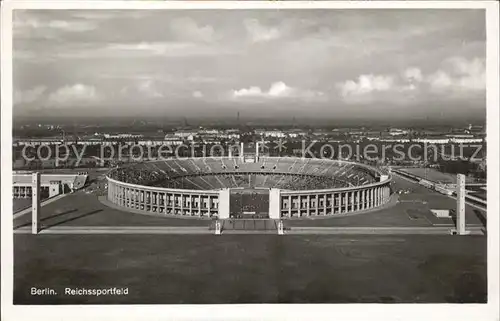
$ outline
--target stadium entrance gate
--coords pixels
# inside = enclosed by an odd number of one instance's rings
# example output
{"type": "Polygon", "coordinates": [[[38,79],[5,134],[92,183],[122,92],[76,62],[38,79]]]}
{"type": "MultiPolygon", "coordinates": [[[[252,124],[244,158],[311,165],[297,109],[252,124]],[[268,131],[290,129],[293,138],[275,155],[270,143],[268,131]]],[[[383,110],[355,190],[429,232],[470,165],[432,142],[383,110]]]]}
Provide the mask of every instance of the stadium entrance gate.
{"type": "Polygon", "coordinates": [[[230,218],[239,219],[264,219],[269,218],[269,189],[231,189],[230,200],[230,218]]]}
{"type": "Polygon", "coordinates": [[[222,230],[269,231],[269,232],[277,230],[277,223],[275,220],[269,219],[269,189],[243,189],[231,189],[230,198],[230,219],[222,220],[222,230]]]}

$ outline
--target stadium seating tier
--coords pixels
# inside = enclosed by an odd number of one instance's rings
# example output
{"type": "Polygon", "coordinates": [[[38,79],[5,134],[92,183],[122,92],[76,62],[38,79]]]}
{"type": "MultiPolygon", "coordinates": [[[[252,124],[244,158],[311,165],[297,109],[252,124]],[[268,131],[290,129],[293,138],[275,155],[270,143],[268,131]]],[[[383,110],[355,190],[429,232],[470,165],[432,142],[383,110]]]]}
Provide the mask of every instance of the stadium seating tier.
{"type": "Polygon", "coordinates": [[[180,189],[209,190],[227,188],[277,188],[289,190],[305,190],[335,188],[364,185],[372,183],[377,181],[376,175],[367,168],[351,163],[331,160],[313,159],[263,157],[257,162],[253,163],[243,162],[236,158],[198,158],[176,159],[139,163],[115,169],[110,175],[111,178],[127,183],[141,185],[180,189]]]}

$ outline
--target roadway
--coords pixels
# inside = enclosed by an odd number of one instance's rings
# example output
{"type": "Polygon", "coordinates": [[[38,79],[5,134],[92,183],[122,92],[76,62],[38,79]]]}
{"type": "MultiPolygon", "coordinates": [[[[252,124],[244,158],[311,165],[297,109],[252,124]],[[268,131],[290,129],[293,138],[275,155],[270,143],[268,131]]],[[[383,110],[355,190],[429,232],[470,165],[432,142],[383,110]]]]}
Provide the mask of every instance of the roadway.
{"type": "MultiPolygon", "coordinates": [[[[44,201],[40,203],[41,208],[42,207],[58,200],[59,200],[68,195],[69,194],[62,194],[55,196],[44,201]]],[[[32,207],[30,206],[18,212],[13,215],[13,219],[16,219],[25,215],[32,212],[32,207]]]]}
{"type": "MultiPolygon", "coordinates": [[[[486,207],[479,206],[474,203],[471,203],[469,200],[468,202],[466,197],[465,204],[466,204],[476,209],[487,212],[486,211],[486,207]]],[[[419,186],[423,186],[414,181],[395,172],[392,172],[392,174],[397,176],[397,177],[405,180],[419,186]]],[[[452,195],[439,194],[445,196],[446,196],[449,198],[456,200],[457,198],[456,196],[452,195]]]]}

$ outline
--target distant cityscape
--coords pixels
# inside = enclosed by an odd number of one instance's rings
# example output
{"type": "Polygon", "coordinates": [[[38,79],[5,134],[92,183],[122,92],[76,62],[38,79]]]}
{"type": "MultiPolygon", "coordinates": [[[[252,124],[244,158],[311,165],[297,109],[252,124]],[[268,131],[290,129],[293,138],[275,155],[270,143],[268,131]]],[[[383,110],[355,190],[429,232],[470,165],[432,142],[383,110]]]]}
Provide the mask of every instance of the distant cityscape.
{"type": "MultiPolygon", "coordinates": [[[[84,125],[50,124],[38,124],[18,125],[13,131],[19,135],[13,137],[13,166],[15,170],[49,168],[107,167],[132,161],[133,152],[120,154],[120,159],[102,160],[102,153],[104,145],[117,151],[119,145],[131,146],[136,145],[148,147],[152,157],[157,157],[161,146],[177,147],[181,152],[180,156],[207,156],[206,149],[219,144],[227,152],[230,145],[255,142],[261,143],[263,154],[273,156],[324,157],[335,159],[350,159],[373,165],[401,165],[406,166],[433,167],[445,172],[454,174],[467,172],[469,176],[484,179],[486,175],[486,134],[484,125],[472,124],[461,126],[396,127],[375,125],[371,127],[365,126],[312,128],[308,126],[257,126],[253,128],[247,125],[220,126],[190,126],[185,119],[181,125],[164,127],[141,121],[135,122],[135,126],[124,128],[102,127],[84,125]],[[359,153],[359,146],[364,147],[370,144],[376,146],[398,146],[407,156],[412,145],[423,146],[418,150],[412,148],[412,153],[426,157],[418,160],[404,158],[399,160],[393,152],[381,153],[382,148],[377,149],[371,160],[359,153]],[[52,157],[35,152],[35,146],[49,145],[53,156],[58,145],[74,145],[80,152],[82,157],[79,161],[72,155],[58,162],[52,157]],[[354,153],[324,153],[326,143],[340,148],[344,143],[353,147],[354,153]],[[439,148],[438,155],[425,152],[430,145],[439,148]],[[22,157],[23,153],[29,155],[28,160],[22,157]],[[180,149],[181,144],[190,148],[180,149]]],[[[59,156],[65,158],[64,150],[59,156]]]]}

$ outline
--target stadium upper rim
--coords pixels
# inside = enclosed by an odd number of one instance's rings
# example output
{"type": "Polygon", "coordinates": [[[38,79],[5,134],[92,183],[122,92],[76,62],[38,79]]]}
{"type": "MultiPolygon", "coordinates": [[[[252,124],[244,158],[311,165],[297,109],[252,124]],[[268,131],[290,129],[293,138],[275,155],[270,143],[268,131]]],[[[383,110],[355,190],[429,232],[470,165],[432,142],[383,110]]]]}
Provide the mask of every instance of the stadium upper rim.
{"type": "Polygon", "coordinates": [[[125,170],[129,171],[145,170],[145,173],[162,172],[165,181],[182,179],[188,177],[235,175],[245,175],[249,174],[262,175],[287,175],[297,177],[315,177],[335,180],[347,186],[335,186],[324,188],[291,189],[275,187],[259,187],[255,189],[277,188],[290,194],[352,191],[362,188],[370,188],[387,184],[391,180],[391,176],[382,170],[369,165],[343,160],[291,157],[277,157],[261,156],[254,162],[247,162],[237,156],[231,157],[201,157],[169,158],[161,160],[150,160],[118,167],[108,172],[107,181],[116,182],[125,186],[163,192],[191,193],[216,192],[224,188],[233,189],[242,189],[242,187],[228,186],[217,188],[175,188],[158,186],[144,180],[131,181],[129,177],[119,178],[118,172],[125,170]],[[218,171],[208,170],[199,166],[193,171],[193,165],[206,163],[207,161],[221,165],[218,171]],[[332,169],[341,168],[346,168],[358,174],[349,174],[343,173],[346,177],[338,177],[339,171],[327,172],[328,168],[332,169]],[[296,172],[297,169],[316,166],[326,166],[315,173],[301,172],[296,172]],[[157,165],[165,165],[171,168],[169,161],[182,166],[176,171],[162,169],[157,165]],[[353,184],[357,181],[345,181],[350,175],[364,175],[358,182],[363,181],[363,184],[353,184]],[[288,172],[277,170],[279,165],[289,165],[294,164],[288,172]],[[265,164],[263,169],[261,164],[265,164]]]}

